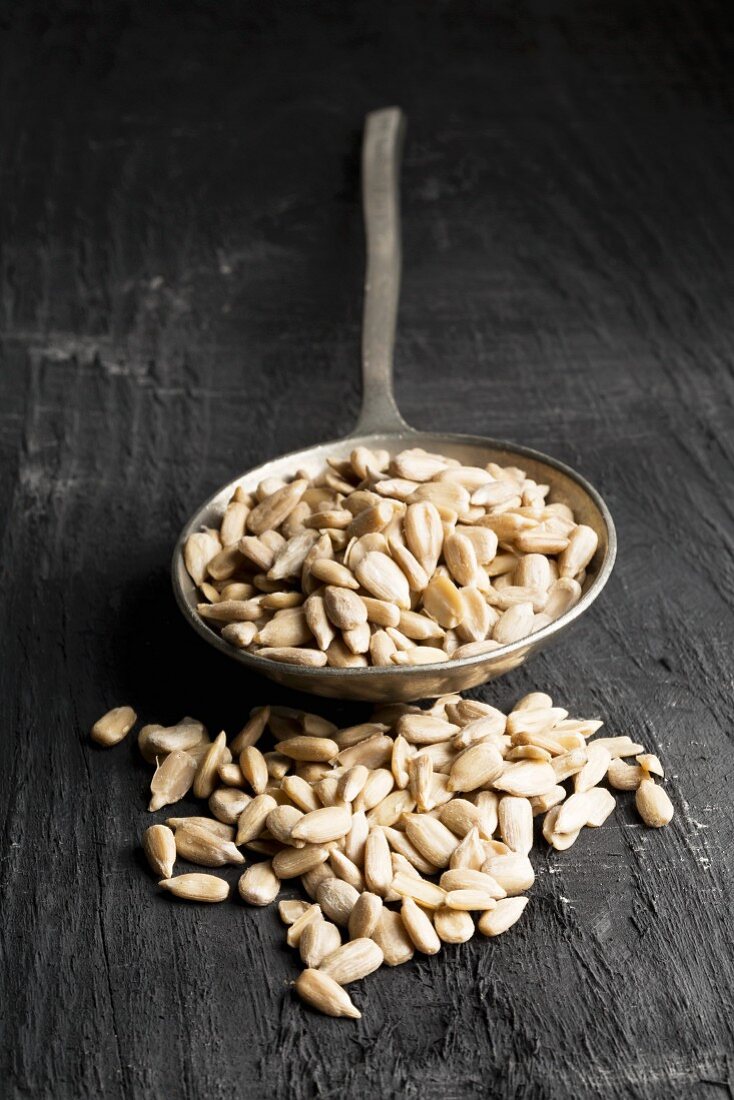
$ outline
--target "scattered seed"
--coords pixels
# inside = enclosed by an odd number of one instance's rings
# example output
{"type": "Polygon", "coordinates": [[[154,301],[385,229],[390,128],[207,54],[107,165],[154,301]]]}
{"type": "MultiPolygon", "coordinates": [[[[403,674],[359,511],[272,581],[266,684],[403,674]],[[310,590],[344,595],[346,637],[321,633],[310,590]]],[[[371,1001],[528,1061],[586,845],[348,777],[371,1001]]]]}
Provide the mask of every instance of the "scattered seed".
{"type": "Polygon", "coordinates": [[[112,709],[95,722],[91,731],[91,737],[96,743],[109,748],[123,740],[134,724],[137,718],[136,712],[130,706],[120,706],[112,709]]]}

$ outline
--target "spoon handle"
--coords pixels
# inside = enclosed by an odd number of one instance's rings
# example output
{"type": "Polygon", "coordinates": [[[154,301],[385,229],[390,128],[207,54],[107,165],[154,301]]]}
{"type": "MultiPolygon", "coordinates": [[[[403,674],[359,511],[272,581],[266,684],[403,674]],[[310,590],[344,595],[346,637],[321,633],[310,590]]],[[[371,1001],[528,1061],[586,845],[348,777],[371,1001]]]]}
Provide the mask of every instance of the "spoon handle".
{"type": "Polygon", "coordinates": [[[399,193],[399,175],[405,120],[402,110],[392,107],[367,114],[362,149],[362,189],[367,252],[362,339],[362,372],[363,388],[362,407],[353,435],[410,430],[400,414],[393,395],[393,358],[400,284],[401,262],[399,193]]]}

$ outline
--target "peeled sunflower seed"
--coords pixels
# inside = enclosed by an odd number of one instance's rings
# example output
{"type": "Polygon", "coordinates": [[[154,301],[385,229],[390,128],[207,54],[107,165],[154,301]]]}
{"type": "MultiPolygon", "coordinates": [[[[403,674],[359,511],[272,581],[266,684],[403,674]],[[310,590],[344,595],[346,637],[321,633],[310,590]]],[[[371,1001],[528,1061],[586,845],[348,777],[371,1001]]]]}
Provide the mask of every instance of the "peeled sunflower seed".
{"type": "Polygon", "coordinates": [[[309,967],[302,972],[294,984],[299,997],[322,1013],[335,1017],[345,1017],[353,1019],[361,1019],[361,1014],[352,1002],[345,990],[329,976],[309,967]]]}
{"type": "Polygon", "coordinates": [[[261,794],[250,800],[244,807],[238,819],[236,839],[235,843],[239,846],[258,837],[264,828],[266,820],[270,812],[276,808],[278,804],[272,796],[267,794],[261,794]]]}
{"type": "Polygon", "coordinates": [[[341,935],[336,925],[331,922],[318,919],[309,923],[303,931],[298,946],[300,956],[305,966],[311,968],[318,968],[323,961],[341,946],[341,935]]]}
{"type": "Polygon", "coordinates": [[[232,825],[226,824],[212,818],[197,816],[191,816],[180,818],[167,818],[166,824],[170,829],[174,831],[181,826],[187,824],[207,828],[218,836],[228,840],[234,840],[235,830],[232,825]]]}
{"type": "Polygon", "coordinates": [[[278,895],[281,884],[279,879],[272,870],[272,865],[270,861],[253,864],[246,870],[239,880],[238,887],[240,897],[249,904],[259,906],[269,905],[278,895]]]}
{"type": "Polygon", "coordinates": [[[445,904],[448,908],[463,911],[486,911],[494,907],[495,903],[494,899],[484,890],[473,888],[466,888],[449,891],[445,897],[445,904]]]}
{"type": "Polygon", "coordinates": [[[176,845],[173,831],[164,825],[156,824],[146,829],[143,835],[142,842],[146,857],[152,870],[159,878],[168,879],[172,878],[176,855],[176,845]]]}
{"type": "Polygon", "coordinates": [[[556,831],[556,823],[561,807],[558,804],[549,810],[545,815],[542,828],[544,838],[548,844],[557,850],[561,851],[566,850],[574,844],[580,835],[581,827],[568,832],[562,833],[556,831]]]}
{"type": "Polygon", "coordinates": [[[285,899],[279,902],[278,907],[279,915],[284,924],[288,926],[292,925],[296,920],[304,914],[309,907],[308,903],[300,899],[285,899]]]}
{"type": "Polygon", "coordinates": [[[414,953],[413,944],[402,921],[400,913],[383,908],[372,938],[382,950],[386,966],[398,966],[410,960],[414,953]]]}
{"type": "Polygon", "coordinates": [[[531,804],[528,799],[509,795],[500,800],[498,813],[499,817],[500,835],[509,848],[521,855],[527,855],[533,847],[533,816],[531,804]]]}
{"type": "Polygon", "coordinates": [[[409,744],[422,745],[428,745],[448,739],[458,732],[458,728],[445,720],[422,714],[407,714],[399,718],[396,727],[397,733],[405,739],[409,744]]]}
{"type": "Polygon", "coordinates": [[[360,894],[365,888],[365,883],[364,876],[359,867],[342,852],[337,848],[333,848],[330,855],[329,863],[336,877],[340,878],[356,889],[360,894]]]}
{"type": "Polygon", "coordinates": [[[446,893],[442,888],[416,874],[409,874],[401,871],[394,875],[391,885],[392,891],[402,897],[410,897],[424,908],[431,909],[436,909],[446,904],[446,893]]]}
{"type": "Polygon", "coordinates": [[[402,923],[405,930],[414,947],[423,954],[433,955],[439,952],[441,947],[441,942],[430,917],[411,897],[404,897],[400,912],[402,923]]]}
{"type": "Polygon", "coordinates": [[[176,830],[175,843],[177,855],[193,863],[213,867],[229,864],[237,864],[244,863],[244,856],[232,842],[219,837],[208,829],[197,826],[183,825],[176,830]]]}
{"type": "Polygon", "coordinates": [[[490,857],[482,866],[482,871],[492,877],[506,892],[509,897],[523,892],[533,886],[535,875],[529,860],[525,855],[514,854],[490,857]]]}
{"type": "Polygon", "coordinates": [[[206,729],[202,723],[190,717],[184,717],[179,723],[170,727],[163,727],[159,726],[149,727],[149,731],[145,740],[146,757],[162,757],[176,750],[190,750],[201,744],[208,743],[209,738],[206,729]]]}
{"type": "Polygon", "coordinates": [[[278,806],[269,812],[265,821],[266,828],[276,841],[295,847],[303,847],[305,842],[295,840],[292,835],[292,831],[295,826],[304,816],[302,812],[294,806],[286,804],[278,806]]]}
{"type": "Polygon", "coordinates": [[[474,790],[483,786],[491,781],[496,781],[503,771],[505,766],[501,755],[494,745],[483,742],[465,749],[452,765],[448,781],[448,789],[453,792],[474,790]]]}
{"type": "Polygon", "coordinates": [[[150,786],[152,796],[148,807],[150,811],[155,811],[168,804],[176,802],[184,797],[193,784],[197,769],[197,764],[194,758],[182,750],[178,750],[169,754],[161,765],[157,767],[150,786]]]}
{"type": "Polygon", "coordinates": [[[304,875],[313,870],[329,858],[329,849],[321,846],[308,844],[301,848],[285,848],[274,855],[272,861],[273,869],[277,876],[282,879],[293,878],[304,875]]]}
{"type": "Polygon", "coordinates": [[[245,779],[256,794],[262,794],[269,784],[269,775],[267,763],[263,755],[257,747],[251,745],[243,748],[239,757],[240,768],[245,779]]]}
{"type": "Polygon", "coordinates": [[[355,939],[363,937],[372,937],[383,909],[383,902],[379,896],[369,891],[363,891],[359,896],[353,907],[348,919],[348,931],[350,939],[355,939]]]}
{"type": "Polygon", "coordinates": [[[158,885],[175,896],[184,900],[212,903],[224,901],[229,895],[229,884],[218,877],[202,873],[191,873],[161,880],[158,885]]]}
{"type": "Polygon", "coordinates": [[[434,912],[434,922],[435,930],[440,940],[445,943],[456,944],[466,942],[474,935],[474,923],[469,912],[457,909],[443,907],[434,912]]]}
{"type": "Polygon", "coordinates": [[[357,938],[339,947],[324,959],[319,968],[320,973],[328,975],[341,986],[360,980],[379,968],[384,960],[382,948],[371,938],[357,938]]]}
{"type": "Polygon", "coordinates": [[[289,927],[286,938],[288,945],[292,947],[299,947],[301,937],[308,926],[313,922],[322,920],[321,907],[317,904],[313,904],[306,907],[304,911],[292,921],[289,927]]]}
{"type": "Polygon", "coordinates": [[[295,823],[291,831],[291,836],[294,841],[302,841],[313,844],[322,844],[339,839],[349,832],[351,825],[352,814],[350,805],[335,805],[314,810],[302,816],[299,821],[295,823]]]}
{"type": "Polygon", "coordinates": [[[236,825],[243,811],[252,800],[250,795],[238,788],[230,787],[221,787],[214,790],[208,801],[208,807],[213,816],[220,822],[228,826],[236,825]]]}
{"type": "Polygon", "coordinates": [[[640,765],[627,765],[622,758],[612,758],[607,770],[607,776],[610,786],[618,790],[636,790],[643,779],[647,777],[640,765]]]}
{"type": "Polygon", "coordinates": [[[333,877],[324,880],[317,889],[317,900],[323,912],[335,923],[341,927],[347,927],[350,914],[360,895],[356,889],[348,883],[340,879],[333,877]]]}
{"type": "Polygon", "coordinates": [[[98,744],[109,747],[119,743],[127,734],[134,724],[137,718],[136,712],[130,706],[120,706],[112,709],[95,722],[91,731],[91,738],[98,744]]]}
{"type": "Polygon", "coordinates": [[[305,735],[297,735],[283,741],[277,742],[276,751],[294,760],[306,762],[327,762],[333,760],[339,753],[339,746],[332,739],[305,735]]]}
{"type": "Polygon", "coordinates": [[[638,811],[645,824],[654,828],[659,828],[669,823],[674,814],[674,808],[670,799],[665,790],[651,779],[646,778],[641,781],[636,793],[635,802],[638,811]]]}
{"type": "Polygon", "coordinates": [[[648,778],[653,775],[660,777],[664,777],[664,771],[658,757],[654,754],[645,753],[637,755],[635,759],[640,768],[646,773],[644,777],[648,778]]]}
{"type": "Polygon", "coordinates": [[[611,759],[611,755],[608,749],[602,745],[591,743],[588,748],[587,760],[581,770],[574,776],[574,791],[579,792],[587,791],[596,786],[606,775],[611,759]]]}
{"type": "Polygon", "coordinates": [[[482,915],[477,924],[478,929],[484,936],[493,937],[499,935],[506,931],[520,919],[529,899],[525,897],[511,897],[496,902],[495,907],[482,915]]]}
{"type": "Polygon", "coordinates": [[[521,797],[529,797],[543,794],[557,783],[556,776],[550,764],[529,761],[508,765],[500,777],[492,781],[495,788],[504,792],[521,797]]]}
{"type": "Polygon", "coordinates": [[[225,732],[223,730],[210,746],[200,762],[193,784],[193,792],[195,797],[208,799],[216,788],[218,767],[223,762],[227,749],[225,732]]]}
{"type": "Polygon", "coordinates": [[[492,876],[479,870],[464,867],[447,870],[441,875],[440,885],[447,894],[454,891],[477,890],[493,899],[497,899],[506,897],[506,892],[492,876]]]}
{"type": "Polygon", "coordinates": [[[389,845],[384,830],[380,828],[374,828],[369,833],[366,839],[364,849],[364,870],[365,880],[368,890],[384,898],[389,894],[393,878],[393,872],[389,845]]]}
{"type": "Polygon", "coordinates": [[[237,756],[248,746],[255,745],[262,735],[269,721],[271,712],[270,706],[265,706],[254,711],[248,721],[231,742],[230,747],[231,752],[237,756]]]}
{"type": "Polygon", "coordinates": [[[451,856],[458,845],[458,838],[442,823],[426,814],[420,815],[412,813],[404,815],[405,829],[408,838],[429,863],[437,867],[444,867],[448,865],[451,856]]]}

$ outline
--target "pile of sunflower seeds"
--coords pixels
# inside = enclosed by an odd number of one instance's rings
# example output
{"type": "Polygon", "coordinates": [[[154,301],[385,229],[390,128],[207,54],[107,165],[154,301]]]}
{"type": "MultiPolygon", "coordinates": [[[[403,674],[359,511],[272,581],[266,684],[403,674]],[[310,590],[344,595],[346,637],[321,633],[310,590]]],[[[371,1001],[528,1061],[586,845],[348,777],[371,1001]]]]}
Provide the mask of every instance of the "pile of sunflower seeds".
{"type": "MultiPolygon", "coordinates": [[[[174,726],[145,725],[137,735],[141,754],[154,768],[149,809],[157,812],[192,793],[207,803],[208,815],[171,817],[146,829],[141,843],[162,889],[183,900],[214,903],[229,897],[229,883],[210,873],[173,874],[178,858],[206,868],[247,862],[243,850],[254,858],[239,880],[239,896],[249,905],[266,906],[299,879],[307,898],[289,898],[278,903],[289,946],[298,950],[304,968],[294,985],[301,998],[326,1015],[360,1018],[360,1013],[344,988],[380,967],[404,964],[417,951],[431,956],[447,945],[504,933],[522,916],[535,876],[529,856],[535,842],[534,817],[542,818],[542,836],[555,850],[569,849],[586,827],[600,827],[616,806],[610,789],[635,792],[637,809],[646,826],[659,827],[671,821],[674,806],[657,779],[664,775],[659,759],[627,736],[595,737],[601,721],[572,718],[546,694],[536,691],[522,698],[508,715],[485,703],[449,694],[426,709],[401,703],[380,707],[368,722],[341,729],[317,714],[276,706],[256,707],[244,727],[229,741],[223,731],[212,741],[202,723],[187,716],[174,726]],[[277,741],[272,752],[258,748],[267,729],[277,741]]],[[[91,737],[104,747],[120,743],[137,719],[131,707],[118,707],[95,723],[91,737]]]]}
{"type": "Polygon", "coordinates": [[[329,459],[327,468],[315,477],[301,469],[290,482],[266,478],[252,495],[239,487],[225,509],[219,529],[205,529],[189,536],[184,548],[184,563],[201,596],[197,614],[231,645],[277,661],[314,667],[351,667],[432,664],[486,653],[531,635],[562,616],[580,599],[585,572],[598,546],[594,529],[577,523],[568,504],[547,501],[550,486],[535,483],[522,469],[489,463],[485,468],[462,466],[457,460],[415,448],[395,454],[357,447],[346,460],[329,459]]]}

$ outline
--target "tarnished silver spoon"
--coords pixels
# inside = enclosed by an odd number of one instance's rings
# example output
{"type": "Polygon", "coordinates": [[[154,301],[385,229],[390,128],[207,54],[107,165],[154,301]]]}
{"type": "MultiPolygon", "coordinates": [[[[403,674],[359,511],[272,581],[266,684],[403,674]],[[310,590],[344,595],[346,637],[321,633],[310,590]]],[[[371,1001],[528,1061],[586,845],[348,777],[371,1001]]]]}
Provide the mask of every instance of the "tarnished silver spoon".
{"type": "Polygon", "coordinates": [[[237,476],[200,506],[184,526],[175,548],[172,565],[173,586],[177,601],[188,622],[203,638],[227,656],[292,689],[334,698],[380,701],[410,701],[471,688],[515,668],[558,637],[592,605],[609,578],[616,555],[616,535],[612,518],[601,496],[580,474],[561,462],[526,447],[475,436],[416,431],[404,421],[396,405],[392,388],[393,358],[401,268],[398,183],[404,121],[401,110],[390,107],[367,115],[362,152],[362,183],[367,252],[362,343],[363,405],[355,430],[347,437],[284,455],[237,476]],[[521,466],[535,482],[551,485],[550,500],[562,500],[571,507],[578,521],[594,529],[598,537],[598,548],[589,566],[581,599],[570,611],[530,636],[482,655],[430,665],[356,668],[306,667],[281,663],[229,645],[195,611],[199,596],[183,562],[183,547],[189,535],[203,527],[218,527],[226,506],[238,485],[251,492],[266,478],[289,478],[301,468],[316,474],[322,470],[328,457],[345,458],[359,446],[396,453],[408,447],[441,453],[470,466],[485,466],[488,462],[521,466]]]}

